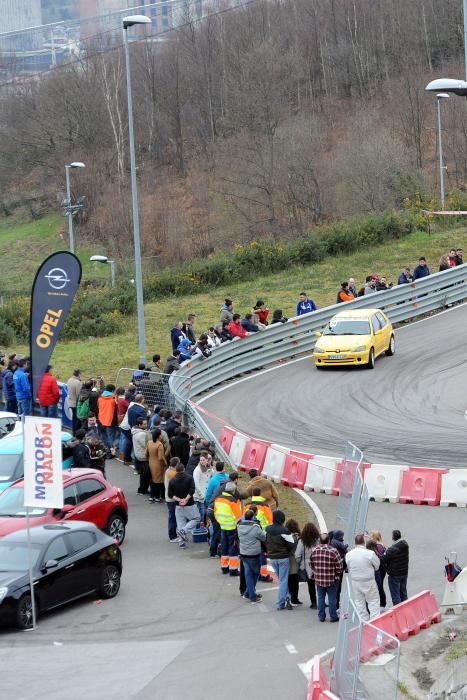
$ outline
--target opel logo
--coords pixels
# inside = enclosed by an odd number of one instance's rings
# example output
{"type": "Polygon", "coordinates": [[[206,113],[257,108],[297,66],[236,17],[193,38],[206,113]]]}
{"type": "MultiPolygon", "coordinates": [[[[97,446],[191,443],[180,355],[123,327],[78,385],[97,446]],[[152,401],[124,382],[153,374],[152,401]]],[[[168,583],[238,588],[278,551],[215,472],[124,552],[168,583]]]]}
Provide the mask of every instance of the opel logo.
{"type": "Polygon", "coordinates": [[[63,289],[71,280],[68,277],[67,273],[63,269],[59,268],[52,268],[45,277],[48,281],[50,286],[54,289],[59,290],[63,289]]]}
{"type": "Polygon", "coordinates": [[[340,349],[336,349],[336,353],[340,353],[340,349]]]}

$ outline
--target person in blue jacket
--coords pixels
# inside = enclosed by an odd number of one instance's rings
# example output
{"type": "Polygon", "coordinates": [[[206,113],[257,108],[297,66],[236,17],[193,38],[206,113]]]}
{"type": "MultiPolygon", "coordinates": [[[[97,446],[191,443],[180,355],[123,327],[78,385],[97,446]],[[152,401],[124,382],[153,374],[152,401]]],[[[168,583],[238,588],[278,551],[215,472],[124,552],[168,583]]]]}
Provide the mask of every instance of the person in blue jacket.
{"type": "Polygon", "coordinates": [[[21,358],[18,362],[18,366],[13,376],[15,390],[18,407],[18,414],[21,416],[27,416],[32,415],[32,395],[29,377],[25,372],[26,360],[21,358]]]}
{"type": "Polygon", "coordinates": [[[186,338],[183,338],[177,348],[179,350],[180,354],[178,359],[180,364],[187,360],[191,359],[192,355],[191,350],[191,341],[186,338]]]}
{"type": "Polygon", "coordinates": [[[2,378],[2,383],[4,396],[6,404],[6,411],[16,413],[17,411],[17,402],[14,384],[14,372],[16,369],[16,362],[12,361],[9,361],[7,368],[3,370],[1,374],[2,378]]]}
{"type": "Polygon", "coordinates": [[[430,275],[430,271],[425,258],[423,256],[419,258],[419,264],[415,268],[413,274],[413,280],[420,279],[426,277],[430,275]]]}
{"type": "Polygon", "coordinates": [[[309,298],[306,292],[301,292],[299,296],[299,301],[296,308],[296,315],[299,316],[312,312],[317,310],[317,306],[313,300],[309,298]]]}

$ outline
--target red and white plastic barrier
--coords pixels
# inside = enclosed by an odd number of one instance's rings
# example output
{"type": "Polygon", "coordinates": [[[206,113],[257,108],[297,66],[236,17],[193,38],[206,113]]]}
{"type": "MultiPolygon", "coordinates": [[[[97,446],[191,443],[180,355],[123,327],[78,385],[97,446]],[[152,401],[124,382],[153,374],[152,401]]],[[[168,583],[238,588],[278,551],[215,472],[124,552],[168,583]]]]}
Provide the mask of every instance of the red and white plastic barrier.
{"type": "MultiPolygon", "coordinates": [[[[342,484],[344,464],[342,458],[304,453],[246,435],[229,426],[223,426],[219,438],[220,443],[235,468],[245,471],[255,469],[274,482],[301,489],[335,495],[339,495],[340,491],[350,492],[353,486],[352,471],[347,468],[346,472],[348,483],[342,484]]],[[[461,507],[467,507],[467,469],[454,469],[422,467],[405,465],[362,463],[361,468],[371,500],[406,503],[417,505],[445,506],[454,505],[461,507]]],[[[353,465],[348,460],[347,467],[353,465]]]]}
{"type": "Polygon", "coordinates": [[[330,682],[327,676],[321,661],[321,657],[317,655],[313,658],[311,670],[311,675],[307,691],[307,700],[322,700],[326,697],[331,698],[337,698],[333,694],[325,696],[324,693],[330,693],[330,682]]]}

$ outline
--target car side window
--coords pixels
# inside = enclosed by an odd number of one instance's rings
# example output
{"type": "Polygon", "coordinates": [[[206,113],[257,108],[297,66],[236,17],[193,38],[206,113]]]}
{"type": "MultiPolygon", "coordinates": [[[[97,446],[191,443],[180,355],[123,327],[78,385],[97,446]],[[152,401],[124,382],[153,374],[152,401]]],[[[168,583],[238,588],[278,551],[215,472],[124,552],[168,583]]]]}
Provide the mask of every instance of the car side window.
{"type": "Polygon", "coordinates": [[[378,320],[381,328],[383,328],[387,325],[387,321],[386,320],[382,315],[381,313],[377,313],[376,316],[376,317],[378,320]]]}
{"type": "Polygon", "coordinates": [[[84,531],[76,531],[68,533],[68,537],[71,543],[73,553],[77,553],[90,547],[95,544],[95,534],[91,532],[82,530],[84,531]]]}
{"type": "Polygon", "coordinates": [[[71,483],[71,485],[64,487],[64,505],[70,505],[75,506],[77,503],[77,499],[75,485],[71,483]]]}
{"type": "Polygon", "coordinates": [[[64,535],[57,537],[49,544],[44,557],[44,562],[51,560],[59,561],[65,558],[69,555],[64,535]]]}
{"type": "Polygon", "coordinates": [[[82,503],[87,500],[97,495],[101,492],[105,490],[105,486],[102,483],[95,479],[84,479],[76,483],[78,494],[78,503],[82,503]]]}
{"type": "Polygon", "coordinates": [[[373,316],[371,320],[373,332],[375,335],[377,331],[380,330],[380,325],[376,317],[377,316],[373,316]]]}

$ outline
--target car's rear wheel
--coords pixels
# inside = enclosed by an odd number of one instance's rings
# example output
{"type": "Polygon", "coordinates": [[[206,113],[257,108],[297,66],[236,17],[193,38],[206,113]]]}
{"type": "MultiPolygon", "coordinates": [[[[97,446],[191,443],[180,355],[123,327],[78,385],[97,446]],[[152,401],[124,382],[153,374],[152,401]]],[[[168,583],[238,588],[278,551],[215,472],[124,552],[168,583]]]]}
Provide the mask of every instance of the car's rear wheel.
{"type": "Polygon", "coordinates": [[[17,604],[16,611],[16,624],[17,628],[24,630],[31,628],[33,624],[33,620],[32,599],[30,594],[24,594],[20,599],[17,604]]]}
{"type": "Polygon", "coordinates": [[[98,589],[98,593],[102,599],[109,599],[114,597],[118,594],[120,587],[120,570],[114,565],[107,565],[102,571],[98,589]]]}
{"type": "Polygon", "coordinates": [[[387,356],[391,356],[395,354],[395,339],[394,335],[391,335],[390,341],[387,349],[385,352],[387,356]]]}
{"type": "Polygon", "coordinates": [[[375,357],[374,348],[370,348],[369,354],[368,361],[366,365],[367,369],[374,369],[375,365],[375,357]]]}
{"type": "Polygon", "coordinates": [[[122,515],[118,513],[115,513],[111,515],[107,524],[106,531],[109,535],[116,540],[119,545],[122,544],[125,538],[126,530],[126,524],[124,519],[122,515]]]}

